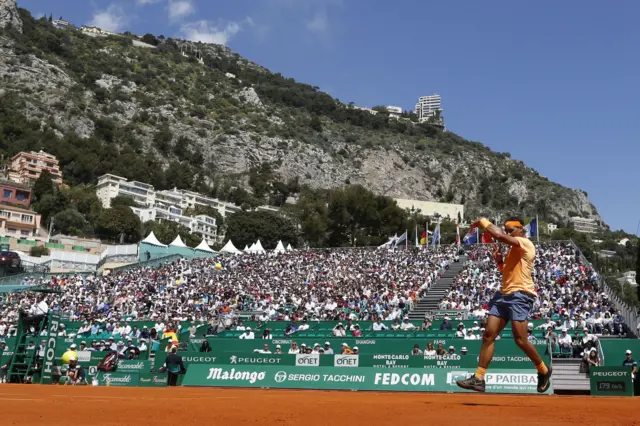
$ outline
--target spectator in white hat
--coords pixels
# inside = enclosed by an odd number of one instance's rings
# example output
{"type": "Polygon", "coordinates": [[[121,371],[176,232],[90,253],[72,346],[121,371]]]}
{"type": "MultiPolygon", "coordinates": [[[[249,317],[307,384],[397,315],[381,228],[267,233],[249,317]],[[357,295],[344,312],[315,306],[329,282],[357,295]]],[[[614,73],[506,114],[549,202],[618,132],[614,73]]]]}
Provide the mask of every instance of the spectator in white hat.
{"type": "Polygon", "coordinates": [[[250,327],[246,327],[245,331],[238,337],[241,339],[245,339],[250,340],[255,339],[255,336],[250,327]]]}
{"type": "Polygon", "coordinates": [[[331,347],[330,342],[326,341],[328,342],[325,342],[324,350],[324,354],[331,355],[335,354],[334,353],[333,349],[331,347]]]}
{"type": "Polygon", "coordinates": [[[409,321],[409,317],[407,316],[405,316],[403,320],[403,322],[400,328],[405,331],[413,330],[416,328],[414,324],[410,322],[409,321]]]}
{"type": "Polygon", "coordinates": [[[274,354],[282,354],[281,347],[281,345],[276,345],[276,348],[274,354]]]}
{"type": "Polygon", "coordinates": [[[467,355],[468,350],[467,348],[463,346],[461,349],[461,355],[467,355]]]}
{"type": "Polygon", "coordinates": [[[353,351],[352,353],[356,355],[359,354],[359,348],[356,346],[353,347],[353,351]]]}

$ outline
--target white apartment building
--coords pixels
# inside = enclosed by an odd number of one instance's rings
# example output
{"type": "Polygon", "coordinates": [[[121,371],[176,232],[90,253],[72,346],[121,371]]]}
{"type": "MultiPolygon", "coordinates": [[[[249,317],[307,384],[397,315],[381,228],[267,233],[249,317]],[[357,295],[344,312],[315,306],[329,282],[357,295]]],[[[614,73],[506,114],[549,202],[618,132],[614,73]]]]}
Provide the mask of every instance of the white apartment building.
{"type": "MultiPolygon", "coordinates": [[[[136,181],[130,181],[125,178],[110,174],[99,176],[96,188],[96,193],[103,206],[108,209],[111,205],[111,200],[117,196],[126,196],[132,198],[139,206],[131,208],[143,222],[151,220],[171,220],[188,227],[192,233],[199,234],[211,245],[217,236],[217,226],[214,218],[204,215],[192,217],[182,215],[185,210],[190,207],[208,207],[216,209],[222,217],[241,211],[239,206],[200,194],[192,191],[176,189],[156,191],[152,185],[136,181]]],[[[278,211],[278,209],[270,206],[260,206],[257,210],[270,211],[278,211]]]]}
{"type": "Polygon", "coordinates": [[[403,112],[401,107],[393,106],[387,106],[386,109],[388,113],[390,118],[395,118],[397,119],[401,117],[402,112],[403,112]]]}
{"type": "Polygon", "coordinates": [[[594,219],[590,219],[579,217],[573,217],[569,219],[573,226],[575,231],[583,233],[595,233],[599,231],[600,227],[598,223],[594,219]]]}
{"type": "Polygon", "coordinates": [[[420,97],[417,104],[416,103],[415,112],[420,122],[427,121],[431,117],[435,116],[437,111],[442,111],[441,104],[441,96],[437,94],[432,95],[420,97]]]}

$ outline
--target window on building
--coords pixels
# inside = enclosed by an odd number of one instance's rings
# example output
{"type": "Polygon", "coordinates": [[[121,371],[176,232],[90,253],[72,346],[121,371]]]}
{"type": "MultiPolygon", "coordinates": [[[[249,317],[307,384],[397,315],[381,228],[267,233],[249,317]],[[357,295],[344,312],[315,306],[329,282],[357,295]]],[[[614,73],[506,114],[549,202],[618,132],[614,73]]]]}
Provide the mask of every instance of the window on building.
{"type": "Polygon", "coordinates": [[[32,215],[22,214],[21,217],[22,222],[32,223],[31,222],[33,221],[33,217],[32,215]]]}
{"type": "Polygon", "coordinates": [[[28,194],[21,192],[16,192],[15,198],[19,201],[26,201],[28,198],[28,194]]]}
{"type": "Polygon", "coordinates": [[[32,170],[30,170],[29,173],[29,175],[36,175],[36,172],[32,170]]]}
{"type": "Polygon", "coordinates": [[[24,236],[28,236],[30,235],[30,231],[26,230],[21,230],[21,235],[24,236]]]}
{"type": "Polygon", "coordinates": [[[10,217],[10,213],[5,211],[0,211],[0,217],[10,218],[8,217],[10,217]]]}
{"type": "Polygon", "coordinates": [[[12,193],[12,191],[8,189],[4,189],[3,192],[3,198],[12,198],[13,191],[12,193]]]}

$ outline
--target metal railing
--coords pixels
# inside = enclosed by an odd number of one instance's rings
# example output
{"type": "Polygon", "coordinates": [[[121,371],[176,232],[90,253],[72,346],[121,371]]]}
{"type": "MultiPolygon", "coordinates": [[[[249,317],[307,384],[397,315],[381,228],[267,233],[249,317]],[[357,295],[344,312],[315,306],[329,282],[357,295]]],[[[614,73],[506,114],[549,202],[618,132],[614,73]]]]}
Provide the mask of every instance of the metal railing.
{"type": "Polygon", "coordinates": [[[116,273],[132,269],[157,266],[175,261],[180,259],[184,256],[177,254],[170,254],[170,255],[154,258],[147,261],[143,261],[135,263],[114,268],[111,271],[111,273],[116,273]]]}
{"type": "Polygon", "coordinates": [[[570,240],[570,242],[580,255],[581,262],[592,269],[597,272],[597,277],[596,281],[599,287],[616,306],[621,313],[629,330],[633,333],[640,320],[640,316],[638,310],[634,307],[629,305],[617,295],[600,274],[586,258],[574,241],[570,240]]]}

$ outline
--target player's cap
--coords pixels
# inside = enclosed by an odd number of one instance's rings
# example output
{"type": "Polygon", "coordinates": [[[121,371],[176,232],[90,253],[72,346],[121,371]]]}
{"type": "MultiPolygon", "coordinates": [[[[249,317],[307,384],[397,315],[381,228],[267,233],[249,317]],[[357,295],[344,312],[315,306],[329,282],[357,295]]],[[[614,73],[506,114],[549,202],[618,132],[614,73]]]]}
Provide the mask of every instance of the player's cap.
{"type": "Polygon", "coordinates": [[[348,344],[346,343],[342,343],[342,347],[348,347],[348,344]]]}
{"type": "Polygon", "coordinates": [[[467,352],[468,351],[466,347],[462,347],[461,350],[463,352],[467,352]]]}
{"type": "Polygon", "coordinates": [[[450,347],[449,345],[449,350],[454,349],[456,348],[452,345],[450,347]]]}
{"type": "Polygon", "coordinates": [[[626,350],[626,354],[628,355],[632,354],[632,351],[630,350],[626,350]]]}
{"type": "Polygon", "coordinates": [[[78,360],[74,357],[71,357],[70,356],[69,361],[75,361],[78,360]]]}
{"type": "Polygon", "coordinates": [[[355,346],[354,345],[353,350],[358,350],[358,348],[359,347],[355,346]]]}
{"type": "Polygon", "coordinates": [[[330,346],[330,341],[329,343],[328,341],[324,343],[326,346],[330,346]]]}
{"type": "Polygon", "coordinates": [[[276,345],[276,348],[279,349],[282,347],[280,345],[276,345]]]}
{"type": "Polygon", "coordinates": [[[306,347],[306,344],[304,343],[303,342],[301,346],[303,347],[306,347]]]}
{"type": "Polygon", "coordinates": [[[316,347],[318,347],[321,345],[319,343],[315,343],[314,345],[314,349],[316,347]]]}
{"type": "Polygon", "coordinates": [[[72,349],[74,349],[78,346],[75,344],[76,343],[70,345],[71,350],[72,349]]]}

